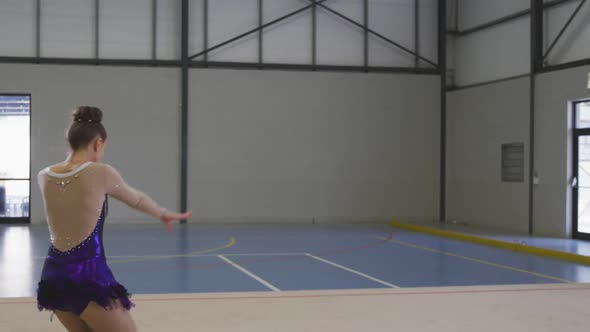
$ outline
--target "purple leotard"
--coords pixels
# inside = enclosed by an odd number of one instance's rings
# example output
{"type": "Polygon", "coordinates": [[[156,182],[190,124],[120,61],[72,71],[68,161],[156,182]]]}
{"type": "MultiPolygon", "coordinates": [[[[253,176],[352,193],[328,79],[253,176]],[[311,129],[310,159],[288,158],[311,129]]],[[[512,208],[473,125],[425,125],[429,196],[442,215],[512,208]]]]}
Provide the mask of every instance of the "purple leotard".
{"type": "Polygon", "coordinates": [[[124,286],[117,282],[107,264],[102,239],[103,228],[108,209],[108,201],[105,197],[100,216],[92,233],[78,245],[64,252],[57,249],[51,244],[44,265],[37,292],[38,310],[57,310],[71,312],[79,316],[92,300],[104,308],[110,308],[114,301],[118,300],[121,305],[128,310],[134,305],[129,299],[130,295],[124,286]]]}
{"type": "Polygon", "coordinates": [[[125,288],[117,282],[107,264],[102,239],[102,233],[108,209],[108,198],[112,197],[139,211],[158,218],[165,210],[145,194],[127,185],[118,172],[112,167],[101,163],[88,162],[67,173],[57,173],[48,168],[41,171],[38,176],[39,187],[42,193],[50,236],[51,245],[45,261],[37,293],[38,309],[69,311],[79,316],[91,301],[107,309],[117,302],[128,310],[133,305],[129,300],[129,294],[125,288]]]}

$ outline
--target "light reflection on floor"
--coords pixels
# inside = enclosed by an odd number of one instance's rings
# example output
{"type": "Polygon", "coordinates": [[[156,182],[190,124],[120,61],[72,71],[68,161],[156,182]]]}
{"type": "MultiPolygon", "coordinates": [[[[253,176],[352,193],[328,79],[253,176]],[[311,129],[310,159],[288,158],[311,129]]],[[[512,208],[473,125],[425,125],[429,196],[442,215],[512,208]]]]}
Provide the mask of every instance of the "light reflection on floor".
{"type": "Polygon", "coordinates": [[[16,296],[23,293],[23,291],[29,289],[32,282],[32,261],[30,258],[32,245],[29,227],[24,226],[22,227],[10,227],[4,232],[0,232],[0,245],[1,249],[0,254],[2,264],[0,264],[0,291],[5,297],[16,296]]]}

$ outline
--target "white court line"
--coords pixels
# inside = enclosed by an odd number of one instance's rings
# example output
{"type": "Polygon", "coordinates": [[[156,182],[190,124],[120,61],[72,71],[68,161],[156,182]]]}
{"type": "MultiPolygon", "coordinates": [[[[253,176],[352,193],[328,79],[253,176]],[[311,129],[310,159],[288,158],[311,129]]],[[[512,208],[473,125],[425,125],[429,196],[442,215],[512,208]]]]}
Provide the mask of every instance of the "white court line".
{"type": "MultiPolygon", "coordinates": [[[[303,252],[287,252],[285,253],[224,253],[223,256],[303,256],[307,254],[303,252]]],[[[169,255],[107,255],[107,259],[130,258],[171,258],[171,256],[180,255],[186,255],[184,254],[171,254],[169,255]]],[[[219,254],[197,254],[195,255],[187,255],[182,257],[217,257],[219,254]]],[[[47,256],[35,256],[34,259],[45,259],[47,256]]]]}
{"type": "Polygon", "coordinates": [[[379,279],[373,277],[366,274],[333,262],[308,253],[307,256],[322,262],[339,268],[348,272],[350,272],[366,278],[368,279],[389,287],[392,288],[400,288],[399,286],[389,283],[379,279]]]}
{"type": "MultiPolygon", "coordinates": [[[[193,255],[179,254],[172,254],[170,255],[107,255],[107,259],[129,259],[152,258],[175,258],[180,255],[184,258],[214,257],[218,257],[218,254],[197,254],[193,255]]],[[[292,252],[290,253],[224,253],[224,256],[242,256],[246,257],[251,256],[251,257],[264,256],[304,256],[307,254],[303,252],[292,252]]],[[[47,256],[35,256],[32,258],[39,260],[44,260],[47,256]]]]}
{"type": "Polygon", "coordinates": [[[292,252],[290,253],[232,253],[225,253],[222,255],[227,256],[301,256],[306,255],[306,253],[300,252],[292,252]]]}
{"type": "Polygon", "coordinates": [[[234,262],[227,258],[223,255],[218,255],[218,257],[234,267],[249,276],[275,292],[280,292],[280,289],[279,289],[263,279],[251,272],[234,262]]]}

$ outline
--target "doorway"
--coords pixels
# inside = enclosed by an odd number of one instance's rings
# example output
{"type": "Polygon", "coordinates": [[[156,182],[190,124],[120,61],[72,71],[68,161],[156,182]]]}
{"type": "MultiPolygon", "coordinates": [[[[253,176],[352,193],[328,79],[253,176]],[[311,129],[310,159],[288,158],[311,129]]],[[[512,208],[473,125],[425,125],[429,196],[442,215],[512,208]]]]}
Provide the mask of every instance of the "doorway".
{"type": "Polygon", "coordinates": [[[0,208],[0,223],[30,223],[30,130],[31,96],[27,94],[0,94],[0,161],[0,208]]]}
{"type": "Polygon", "coordinates": [[[573,161],[573,180],[572,184],[573,194],[573,234],[574,238],[590,240],[590,100],[574,102],[573,106],[574,114],[573,161]]]}

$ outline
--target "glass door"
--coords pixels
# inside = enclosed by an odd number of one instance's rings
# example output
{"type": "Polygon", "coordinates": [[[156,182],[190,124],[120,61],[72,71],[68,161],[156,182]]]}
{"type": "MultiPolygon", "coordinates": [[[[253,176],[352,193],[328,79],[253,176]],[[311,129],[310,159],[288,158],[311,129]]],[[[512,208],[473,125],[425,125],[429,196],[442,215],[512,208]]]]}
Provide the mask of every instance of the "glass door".
{"type": "Polygon", "coordinates": [[[583,101],[574,104],[575,119],[573,162],[573,178],[572,182],[573,194],[573,233],[575,238],[590,240],[590,101],[583,101]]]}
{"type": "Polygon", "coordinates": [[[31,96],[24,94],[0,94],[0,212],[0,223],[30,223],[30,116],[31,96]]]}

